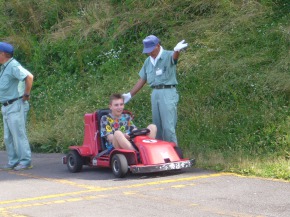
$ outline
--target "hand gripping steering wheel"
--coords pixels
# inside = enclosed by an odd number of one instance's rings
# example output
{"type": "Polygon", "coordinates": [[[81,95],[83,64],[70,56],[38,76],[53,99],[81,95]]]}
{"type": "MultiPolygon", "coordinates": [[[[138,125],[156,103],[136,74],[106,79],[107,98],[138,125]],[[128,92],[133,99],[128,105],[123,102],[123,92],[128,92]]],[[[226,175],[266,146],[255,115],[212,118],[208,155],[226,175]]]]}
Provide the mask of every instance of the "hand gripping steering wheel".
{"type": "Polygon", "coordinates": [[[129,135],[131,139],[137,137],[135,136],[146,135],[151,132],[150,131],[148,128],[142,128],[144,129],[140,129],[134,130],[127,135],[129,135]]]}

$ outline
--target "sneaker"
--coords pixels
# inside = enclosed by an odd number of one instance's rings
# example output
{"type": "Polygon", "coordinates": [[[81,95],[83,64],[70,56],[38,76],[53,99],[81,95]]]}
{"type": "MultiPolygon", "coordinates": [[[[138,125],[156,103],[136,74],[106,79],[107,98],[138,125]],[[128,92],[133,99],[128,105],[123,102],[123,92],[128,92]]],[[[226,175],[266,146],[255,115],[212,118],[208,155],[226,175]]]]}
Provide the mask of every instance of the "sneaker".
{"type": "Polygon", "coordinates": [[[19,164],[15,167],[14,168],[15,171],[25,170],[33,168],[33,166],[29,164],[30,165],[25,165],[19,164]]]}
{"type": "Polygon", "coordinates": [[[10,170],[14,169],[16,165],[13,165],[7,164],[3,166],[2,165],[1,169],[6,170],[10,170]]]}

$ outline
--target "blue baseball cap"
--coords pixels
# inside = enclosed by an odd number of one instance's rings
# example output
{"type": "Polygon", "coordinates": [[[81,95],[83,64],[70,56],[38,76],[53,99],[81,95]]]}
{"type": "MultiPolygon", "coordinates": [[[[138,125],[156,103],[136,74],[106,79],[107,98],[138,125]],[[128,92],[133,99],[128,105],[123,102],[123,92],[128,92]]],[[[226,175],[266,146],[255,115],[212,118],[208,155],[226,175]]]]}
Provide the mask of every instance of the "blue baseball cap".
{"type": "Polygon", "coordinates": [[[155,36],[154,35],[150,35],[146,37],[143,41],[144,48],[143,49],[143,53],[151,53],[153,51],[157,44],[159,44],[160,40],[155,36]]]}
{"type": "Polygon", "coordinates": [[[4,42],[0,42],[0,51],[3,52],[8,53],[13,55],[14,49],[14,48],[11,44],[4,42]]]}

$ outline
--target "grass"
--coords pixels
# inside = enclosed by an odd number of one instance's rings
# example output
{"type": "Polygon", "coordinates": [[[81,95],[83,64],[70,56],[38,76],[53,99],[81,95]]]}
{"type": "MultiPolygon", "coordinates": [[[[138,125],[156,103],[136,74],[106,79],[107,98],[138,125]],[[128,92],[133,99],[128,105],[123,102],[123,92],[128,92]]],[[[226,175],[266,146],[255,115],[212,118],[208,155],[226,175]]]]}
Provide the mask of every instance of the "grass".
{"type": "MultiPolygon", "coordinates": [[[[274,177],[289,180],[290,126],[289,116],[290,82],[289,68],[290,64],[290,49],[289,1],[279,0],[248,1],[208,0],[121,1],[117,0],[93,1],[38,1],[34,0],[5,2],[0,0],[0,5],[3,9],[1,22],[7,24],[0,27],[0,38],[16,45],[16,58],[35,75],[28,128],[32,150],[40,152],[66,152],[69,145],[81,145],[83,138],[83,115],[108,106],[108,96],[114,92],[123,93],[129,91],[138,79],[138,73],[146,56],[141,54],[143,37],[154,33],[160,38],[165,49],[172,49],[180,40],[185,39],[189,44],[188,50],[181,54],[178,65],[178,75],[180,99],[178,111],[178,118],[177,134],[180,146],[188,157],[196,157],[198,167],[269,177],[274,177]]],[[[151,123],[150,89],[147,85],[126,107],[136,115],[135,123],[142,128],[151,123]]],[[[0,125],[0,134],[4,131],[0,125]]]]}
{"type": "Polygon", "coordinates": [[[290,165],[289,158],[287,159],[279,157],[274,159],[273,156],[269,156],[269,158],[263,157],[263,158],[246,155],[239,153],[231,154],[231,156],[224,157],[224,153],[212,152],[206,155],[200,153],[197,157],[197,166],[214,170],[218,171],[231,172],[244,175],[263,177],[269,178],[289,180],[290,178],[290,165]]]}

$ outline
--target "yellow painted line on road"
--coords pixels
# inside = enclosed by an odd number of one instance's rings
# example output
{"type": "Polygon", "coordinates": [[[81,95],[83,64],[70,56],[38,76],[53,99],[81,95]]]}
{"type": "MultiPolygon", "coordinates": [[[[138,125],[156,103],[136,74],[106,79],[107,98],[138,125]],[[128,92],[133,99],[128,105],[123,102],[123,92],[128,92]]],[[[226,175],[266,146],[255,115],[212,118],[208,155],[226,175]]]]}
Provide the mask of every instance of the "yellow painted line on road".
{"type": "Polygon", "coordinates": [[[136,184],[128,186],[123,186],[123,188],[126,187],[140,187],[153,185],[164,184],[172,183],[177,182],[186,181],[190,181],[199,179],[215,177],[223,176],[223,173],[218,173],[214,174],[204,175],[199,176],[195,176],[182,178],[166,180],[162,180],[153,182],[149,182],[145,183],[136,184]]]}
{"type": "Polygon", "coordinates": [[[81,191],[73,192],[58,194],[54,194],[42,196],[29,198],[16,199],[14,200],[0,201],[0,205],[5,204],[16,203],[32,201],[42,200],[56,198],[68,196],[83,194],[91,192],[93,192],[93,190],[87,190],[85,191],[81,191]]]}
{"type": "Polygon", "coordinates": [[[130,195],[140,193],[137,191],[132,191],[128,192],[123,192],[124,195],[130,195]]]}
{"type": "Polygon", "coordinates": [[[170,187],[174,188],[183,188],[187,186],[188,185],[175,185],[170,187]]]}
{"type": "Polygon", "coordinates": [[[281,182],[286,183],[290,183],[290,180],[277,179],[273,178],[268,178],[253,176],[248,176],[235,173],[223,172],[225,173],[221,173],[226,176],[226,175],[229,176],[234,176],[243,178],[254,179],[265,180],[270,181],[281,182]]]}
{"type": "Polygon", "coordinates": [[[12,174],[25,177],[36,179],[45,180],[47,181],[59,183],[76,187],[87,189],[92,189],[101,188],[97,186],[83,185],[85,184],[78,184],[78,183],[63,179],[55,179],[39,176],[34,175],[27,173],[23,173],[10,171],[9,173],[12,174]]]}
{"type": "MultiPolygon", "coordinates": [[[[85,188],[89,190],[87,190],[71,192],[58,194],[53,194],[36,197],[18,199],[12,200],[0,201],[0,205],[18,203],[28,202],[35,201],[39,201],[49,199],[58,198],[62,198],[70,196],[80,195],[94,192],[98,192],[116,190],[120,190],[125,189],[142,187],[158,185],[165,184],[180,182],[196,180],[216,177],[227,176],[234,176],[246,178],[250,178],[249,177],[236,174],[232,173],[218,173],[198,176],[194,176],[182,178],[175,179],[161,180],[152,182],[148,182],[130,185],[125,186],[105,187],[99,187],[87,185],[82,185],[66,180],[61,180],[42,177],[36,176],[29,174],[21,173],[17,173],[18,175],[22,175],[28,177],[45,180],[57,182],[69,185],[76,186],[82,186],[80,187],[85,188]]],[[[179,187],[183,187],[185,185],[177,185],[173,186],[170,186],[175,188],[179,187]]],[[[93,198],[97,198],[94,196],[87,196],[88,199],[93,198]]],[[[63,199],[63,200],[57,200],[59,201],[63,201],[67,202],[68,200],[63,199]]],[[[187,185],[196,185],[191,183],[187,185]]],[[[0,207],[0,211],[4,209],[3,208],[1,209],[0,207]]],[[[51,202],[47,202],[45,204],[49,203],[51,202]]],[[[72,201],[75,199],[71,199],[72,201]]]]}
{"type": "Polygon", "coordinates": [[[72,198],[67,200],[69,202],[77,202],[83,200],[83,198],[72,198]]]}
{"type": "Polygon", "coordinates": [[[200,204],[190,204],[190,206],[198,206],[200,204]]]}
{"type": "MultiPolygon", "coordinates": [[[[206,201],[205,202],[205,206],[204,204],[200,204],[189,202],[187,198],[183,200],[176,200],[171,198],[167,198],[163,196],[154,195],[140,194],[132,194],[128,196],[131,196],[136,198],[140,198],[141,197],[148,200],[153,201],[171,206],[173,206],[177,208],[182,208],[187,207],[191,208],[193,212],[191,213],[194,213],[195,209],[200,210],[206,211],[208,214],[207,216],[211,216],[211,214],[218,215],[218,216],[239,217],[266,217],[264,216],[258,216],[246,213],[237,212],[230,210],[226,209],[226,208],[221,210],[217,208],[213,208],[212,206],[207,206],[206,201]]],[[[227,175],[229,174],[224,174],[227,175]]],[[[186,185],[189,186],[191,185],[186,185]]]]}
{"type": "Polygon", "coordinates": [[[159,181],[136,184],[124,186],[106,187],[97,187],[93,188],[90,185],[91,189],[87,190],[72,192],[57,194],[46,195],[37,197],[28,198],[16,199],[14,200],[0,201],[0,205],[24,202],[33,201],[38,201],[48,199],[57,198],[61,198],[69,196],[79,195],[94,192],[98,192],[115,190],[119,190],[131,188],[135,188],[149,186],[172,183],[184,181],[189,181],[208,178],[217,177],[224,175],[222,173],[218,173],[216,174],[212,174],[199,176],[195,176],[183,178],[174,179],[166,180],[161,180],[159,181]]]}
{"type": "Polygon", "coordinates": [[[4,210],[0,211],[0,216],[3,217],[26,217],[28,216],[13,213],[7,210],[4,210]]]}
{"type": "Polygon", "coordinates": [[[54,201],[54,203],[59,204],[67,202],[64,200],[56,200],[58,201],[54,201]]]}
{"type": "MultiPolygon", "coordinates": [[[[132,188],[150,186],[188,181],[217,177],[228,176],[235,176],[245,178],[249,178],[249,177],[231,173],[218,173],[216,174],[212,174],[182,178],[165,180],[159,180],[159,181],[143,183],[124,186],[108,187],[103,188],[99,187],[94,189],[86,190],[82,191],[65,193],[61,194],[54,194],[31,198],[25,198],[16,200],[4,201],[0,201],[0,204],[11,204],[11,206],[0,208],[0,216],[7,216],[24,217],[26,216],[14,215],[6,210],[20,209],[23,208],[40,206],[58,204],[70,203],[101,198],[104,197],[108,197],[111,195],[87,195],[89,196],[82,195],[88,193],[115,190],[122,190],[132,188]],[[54,201],[47,201],[39,202],[39,200],[51,199],[52,198],[59,198],[54,201]],[[68,198],[66,199],[62,197],[70,196],[74,196],[76,195],[80,195],[80,197],[68,198]],[[35,203],[17,204],[23,202],[30,202],[32,201],[36,201],[35,203]]],[[[209,213],[227,216],[238,217],[254,217],[250,214],[237,212],[228,210],[224,210],[214,209],[211,207],[205,207],[195,203],[189,203],[188,207],[198,207],[200,209],[209,213]]],[[[127,191],[121,192],[125,195],[136,197],[136,196],[146,198],[152,199],[157,201],[165,199],[163,198],[153,198],[150,196],[142,195],[139,191],[135,191],[127,191]]],[[[186,184],[174,185],[168,187],[176,188],[180,188],[188,186],[194,186],[196,183],[190,183],[186,184]]],[[[166,200],[167,204],[174,204],[180,202],[173,200],[166,200]]],[[[163,190],[164,188],[157,186],[155,189],[163,190]]]]}
{"type": "MultiPolygon", "coordinates": [[[[106,195],[100,195],[96,196],[89,196],[74,198],[67,199],[65,200],[61,200],[51,201],[39,203],[40,202],[36,203],[24,204],[9,206],[4,208],[0,208],[0,214],[3,213],[8,212],[8,210],[18,209],[31,207],[40,206],[50,205],[57,204],[61,204],[71,202],[77,202],[87,200],[91,200],[100,198],[104,198],[108,196],[106,195]]],[[[11,215],[8,216],[11,217],[11,215]]],[[[2,217],[1,214],[0,216],[2,217]]]]}

